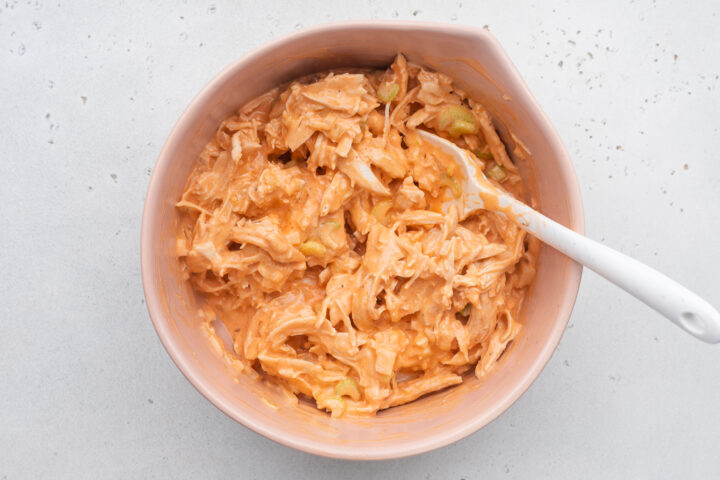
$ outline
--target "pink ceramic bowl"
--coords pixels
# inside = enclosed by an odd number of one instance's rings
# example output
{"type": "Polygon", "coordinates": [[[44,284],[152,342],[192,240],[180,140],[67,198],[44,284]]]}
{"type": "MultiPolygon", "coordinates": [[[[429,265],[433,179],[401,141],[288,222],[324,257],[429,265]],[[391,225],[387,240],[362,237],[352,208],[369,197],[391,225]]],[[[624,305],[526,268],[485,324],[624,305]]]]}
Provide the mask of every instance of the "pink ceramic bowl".
{"type": "Polygon", "coordinates": [[[217,407],[243,425],[282,444],[314,454],[347,459],[389,459],[421,453],[450,444],[482,428],[506,410],[532,383],[552,355],[568,322],[580,282],[581,267],[550,248],[542,248],[536,283],[525,309],[524,329],[501,359],[491,376],[482,382],[470,376],[465,384],[380,413],[376,417],[357,420],[333,419],[309,405],[289,406],[271,390],[250,379],[234,374],[198,325],[197,299],[188,284],[181,280],[173,245],[179,214],[174,207],[197,155],[222,120],[247,101],[274,86],[310,72],[345,66],[387,67],[397,52],[403,52],[409,60],[448,74],[473,97],[481,100],[488,108],[511,152],[519,138],[529,150],[535,167],[535,193],[541,212],[579,232],[583,231],[583,214],[578,185],[571,161],[559,137],[497,41],[486,30],[452,25],[408,22],[351,22],[311,28],[280,38],[235,61],[212,80],[190,104],[173,129],[159,157],[150,182],[144,210],[141,239],[142,277],[149,311],[159,337],[175,363],[194,386],[217,407]]]}

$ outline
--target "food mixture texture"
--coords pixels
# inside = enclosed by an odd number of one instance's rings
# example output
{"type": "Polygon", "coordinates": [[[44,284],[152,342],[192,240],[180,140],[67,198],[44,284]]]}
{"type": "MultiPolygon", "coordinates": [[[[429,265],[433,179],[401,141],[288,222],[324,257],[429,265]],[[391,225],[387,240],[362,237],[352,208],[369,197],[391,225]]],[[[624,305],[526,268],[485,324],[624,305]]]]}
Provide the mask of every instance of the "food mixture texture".
{"type": "Polygon", "coordinates": [[[211,332],[219,319],[233,339],[232,361],[244,372],[280,386],[293,397],[304,396],[334,416],[371,414],[462,382],[464,373],[474,370],[476,377],[486,376],[520,330],[519,315],[535,272],[538,243],[500,213],[480,210],[461,220],[454,207],[443,213],[442,201],[463,195],[452,160],[420,139],[418,129],[429,130],[471,151],[490,180],[519,198],[527,192],[484,107],[456,86],[448,76],[422,68],[398,55],[388,70],[344,70],[312,75],[272,90],[251,101],[222,123],[213,139],[204,148],[177,205],[182,215],[176,249],[185,275],[204,299],[203,319],[211,332]]]}

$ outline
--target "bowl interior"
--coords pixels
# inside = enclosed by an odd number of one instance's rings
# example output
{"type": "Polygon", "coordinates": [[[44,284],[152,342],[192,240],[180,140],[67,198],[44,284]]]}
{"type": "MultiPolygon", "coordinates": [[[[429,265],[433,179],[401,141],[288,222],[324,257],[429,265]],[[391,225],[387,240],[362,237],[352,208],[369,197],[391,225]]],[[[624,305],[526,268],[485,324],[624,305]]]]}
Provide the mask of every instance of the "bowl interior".
{"type": "Polygon", "coordinates": [[[462,385],[380,413],[376,418],[335,420],[307,405],[293,406],[273,390],[230,369],[198,324],[197,300],[188,284],[180,280],[178,261],[174,255],[174,241],[179,215],[174,207],[197,156],[221,121],[250,99],[272,87],[311,72],[346,66],[386,67],[398,51],[405,53],[409,60],[451,75],[460,86],[487,106],[516,161],[526,164],[518,138],[530,153],[535,169],[533,190],[540,209],[550,217],[576,230],[582,230],[582,211],[576,179],[565,149],[497,42],[486,31],[428,24],[373,24],[355,23],[314,28],[273,42],[227,68],[198,95],[180,119],[162,151],[151,180],[143,220],[142,247],[143,275],[147,304],[161,340],[180,369],[197,388],[219,408],[248,427],[286,445],[317,454],[353,459],[378,459],[410,455],[448,444],[482,427],[504,411],[529,386],[550,357],[568,321],[580,279],[580,267],[553,250],[543,246],[535,286],[525,308],[523,333],[515,340],[488,378],[480,382],[472,376],[462,385]]]}

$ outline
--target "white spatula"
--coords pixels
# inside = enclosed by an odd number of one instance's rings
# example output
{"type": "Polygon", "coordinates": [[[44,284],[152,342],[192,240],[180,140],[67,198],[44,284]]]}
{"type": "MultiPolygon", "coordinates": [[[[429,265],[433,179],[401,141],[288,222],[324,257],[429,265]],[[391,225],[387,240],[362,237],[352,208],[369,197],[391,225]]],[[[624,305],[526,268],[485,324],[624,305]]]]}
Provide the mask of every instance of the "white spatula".
{"type": "Polygon", "coordinates": [[[426,141],[452,156],[465,177],[462,181],[462,197],[444,203],[445,210],[455,204],[461,220],[479,208],[501,212],[525,230],[547,244],[614,283],[665,316],[688,333],[708,343],[720,343],[720,312],[707,302],[683,286],[657,271],[638,261],[573,231],[539,213],[500,189],[490,182],[476,164],[471,154],[452,143],[431,133],[419,131],[420,136],[426,141]]]}

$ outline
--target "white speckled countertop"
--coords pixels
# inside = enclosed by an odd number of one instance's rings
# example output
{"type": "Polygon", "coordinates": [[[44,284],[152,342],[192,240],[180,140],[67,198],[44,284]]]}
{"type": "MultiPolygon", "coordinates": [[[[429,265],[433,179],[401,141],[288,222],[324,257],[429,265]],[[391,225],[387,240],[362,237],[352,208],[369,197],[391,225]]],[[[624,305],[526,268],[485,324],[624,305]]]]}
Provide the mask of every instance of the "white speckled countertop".
{"type": "Polygon", "coordinates": [[[199,395],[172,363],[153,331],[144,303],[139,269],[139,229],[144,196],[153,163],[170,129],[193,95],[228,62],[275,36],[303,26],[341,19],[398,18],[487,25],[503,44],[564,139],[575,162],[583,194],[589,235],[655,266],[720,306],[717,271],[720,266],[720,134],[720,4],[716,2],[573,2],[531,2],[415,1],[258,2],[240,1],[173,2],[3,1],[0,5],[0,246],[0,479],[71,478],[445,479],[508,478],[720,478],[720,347],[700,343],[593,273],[586,272],[570,326],[552,360],[528,392],[498,420],[470,437],[438,451],[397,461],[356,463],[319,458],[282,447],[236,424],[199,395]]]}

